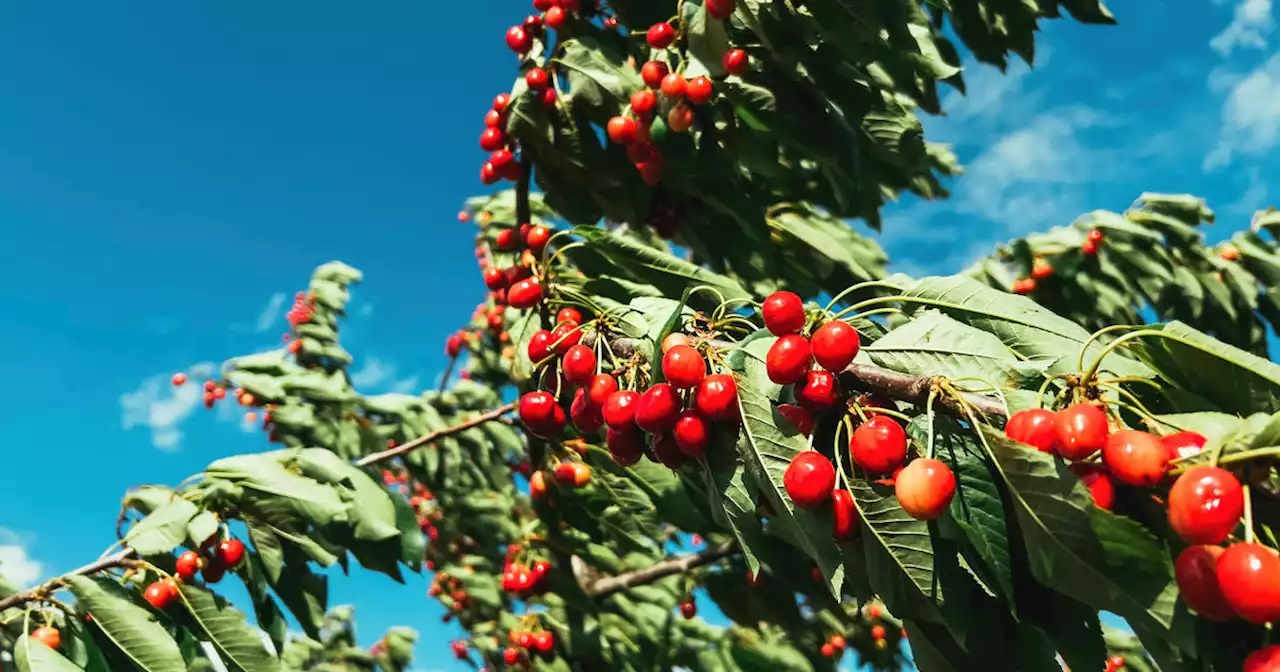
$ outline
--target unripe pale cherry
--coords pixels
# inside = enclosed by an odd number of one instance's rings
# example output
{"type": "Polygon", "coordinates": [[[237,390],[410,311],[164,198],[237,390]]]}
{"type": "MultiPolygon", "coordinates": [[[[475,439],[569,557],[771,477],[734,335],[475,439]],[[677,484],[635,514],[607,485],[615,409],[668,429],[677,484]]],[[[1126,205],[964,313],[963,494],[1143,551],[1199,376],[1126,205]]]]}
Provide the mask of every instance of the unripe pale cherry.
{"type": "Polygon", "coordinates": [[[953,472],[944,462],[931,458],[919,458],[906,465],[895,477],[895,493],[900,504],[906,513],[919,520],[933,520],[939,517],[946,511],[954,496],[956,488],[956,482],[953,472]]]}

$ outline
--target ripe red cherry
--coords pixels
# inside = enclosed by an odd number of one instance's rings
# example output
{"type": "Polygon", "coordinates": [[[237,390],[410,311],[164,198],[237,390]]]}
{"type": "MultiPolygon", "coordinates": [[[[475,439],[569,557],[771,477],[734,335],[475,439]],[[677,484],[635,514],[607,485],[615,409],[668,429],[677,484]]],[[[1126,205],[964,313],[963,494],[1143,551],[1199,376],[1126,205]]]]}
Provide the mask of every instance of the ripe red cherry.
{"type": "Polygon", "coordinates": [[[530,486],[530,497],[535,501],[539,501],[545,498],[547,489],[544,471],[539,470],[532,473],[529,480],[530,486]]]}
{"type": "Polygon", "coordinates": [[[519,661],[520,655],[519,651],[516,648],[508,647],[503,650],[503,659],[506,664],[513,667],[519,661]]]}
{"type": "Polygon", "coordinates": [[[1244,509],[1244,495],[1242,485],[1231,472],[1216,467],[1198,466],[1189,469],[1178,478],[1170,490],[1168,498],[1168,513],[1170,525],[1178,535],[1190,544],[1217,544],[1225,541],[1238,524],[1244,509]]]}
{"type": "Polygon", "coordinates": [[[559,485],[572,487],[575,480],[576,471],[574,466],[576,463],[568,461],[562,461],[557,464],[553,471],[554,478],[559,485]]]}
{"type": "Polygon", "coordinates": [[[541,34],[543,27],[543,19],[540,15],[532,14],[527,16],[523,23],[523,26],[529,34],[536,36],[541,34]]]}
{"type": "Polygon", "coordinates": [[[554,345],[555,352],[562,356],[568,353],[569,349],[578,344],[581,340],[583,333],[577,324],[565,322],[561,324],[552,331],[552,341],[554,345]]]}
{"type": "Polygon", "coordinates": [[[887,632],[883,625],[877,624],[871,628],[870,634],[871,634],[873,639],[878,640],[884,640],[887,634],[887,632]]]}
{"type": "Polygon", "coordinates": [[[647,32],[647,42],[652,48],[659,49],[664,49],[670,46],[675,40],[675,29],[669,24],[664,22],[652,25],[647,32]]]}
{"type": "Polygon", "coordinates": [[[777,408],[777,412],[792,425],[802,434],[807,437],[811,435],[815,421],[813,413],[807,409],[801,406],[790,404],[780,404],[777,408]]]}
{"type": "Polygon", "coordinates": [[[1218,583],[1216,568],[1219,559],[1225,549],[1218,546],[1206,545],[1195,545],[1187,548],[1180,553],[1175,563],[1175,577],[1181,597],[1188,607],[1207,620],[1222,622],[1234,619],[1234,613],[1225,601],[1218,583]]]}
{"type": "Polygon", "coordinates": [[[1198,454],[1207,442],[1207,438],[1198,433],[1190,431],[1181,431],[1161,438],[1161,442],[1170,450],[1170,460],[1189,457],[1198,454]]]}
{"type": "Polygon", "coordinates": [[[617,430],[626,430],[635,428],[636,404],[640,397],[639,393],[628,390],[619,390],[609,396],[602,410],[606,424],[611,428],[617,430]]]}
{"type": "Polygon", "coordinates": [[[642,89],[633,93],[630,100],[632,109],[634,113],[640,116],[647,116],[653,113],[657,105],[657,98],[653,91],[646,89],[642,89]]]}
{"type": "Polygon", "coordinates": [[[606,433],[606,445],[614,461],[621,466],[626,467],[636,464],[644,454],[644,440],[643,435],[638,429],[634,428],[621,430],[608,429],[606,433]]]}
{"type": "Polygon", "coordinates": [[[796,384],[794,391],[796,400],[804,407],[811,411],[817,412],[830,408],[838,402],[840,393],[838,381],[834,374],[825,370],[812,370],[807,373],[802,381],[796,384]]]}
{"type": "Polygon", "coordinates": [[[484,270],[484,281],[487,288],[494,291],[505,289],[507,285],[506,274],[500,269],[495,266],[490,266],[484,270]]]}
{"type": "Polygon", "coordinates": [[[1032,446],[1043,452],[1054,453],[1059,450],[1060,442],[1055,413],[1046,409],[1026,409],[1013,414],[1009,419],[1005,427],[1006,436],[1015,441],[1032,446]]]}
{"type": "Polygon", "coordinates": [[[501,128],[504,124],[504,119],[501,113],[493,110],[486,112],[484,119],[484,125],[488,128],[501,128]]]}
{"type": "Polygon", "coordinates": [[[508,303],[513,307],[521,310],[531,308],[542,300],[542,288],[539,280],[535,276],[520,281],[510,288],[507,294],[508,303]]]}
{"type": "Polygon", "coordinates": [[[640,396],[635,405],[635,422],[642,429],[651,433],[659,433],[671,429],[677,421],[680,409],[680,399],[674,387],[669,384],[661,383],[652,386],[640,396]]]}
{"type": "Polygon", "coordinates": [[[834,657],[836,650],[834,645],[828,642],[824,642],[820,648],[820,652],[822,656],[827,657],[834,657]]]}
{"type": "Polygon", "coordinates": [[[206,583],[211,584],[217,583],[224,577],[226,570],[226,566],[221,563],[216,555],[206,560],[202,568],[202,577],[206,583]]]}
{"type": "Polygon", "coordinates": [[[661,83],[661,90],[665,97],[672,99],[679,99],[684,97],[687,91],[687,83],[684,77],[679,73],[673,73],[665,75],[661,83]]]}
{"type": "Polygon", "coordinates": [[[833,512],[833,531],[835,538],[839,541],[847,540],[856,536],[859,530],[858,525],[859,516],[853,497],[848,490],[840,489],[832,492],[833,512]]]}
{"type": "Polygon", "coordinates": [[[608,399],[608,397],[618,390],[618,384],[616,379],[610,374],[597,374],[591,380],[588,387],[588,398],[592,404],[603,408],[608,399]]]}
{"type": "Polygon", "coordinates": [[[1217,578],[1225,601],[1238,616],[1251,623],[1264,624],[1280,618],[1280,560],[1273,550],[1255,543],[1237,543],[1226,549],[1219,558],[1216,567],[1217,578]]]}
{"type": "Polygon", "coordinates": [[[521,421],[527,426],[534,427],[546,425],[554,420],[554,409],[557,405],[555,399],[550,393],[543,391],[532,391],[524,395],[519,402],[518,411],[521,421]]]}
{"type": "Polygon", "coordinates": [[[697,614],[697,610],[696,605],[691,598],[680,603],[679,607],[681,615],[687,620],[694,618],[697,614]]]}
{"type": "Polygon", "coordinates": [[[1168,470],[1169,452],[1156,435],[1136,430],[1122,430],[1109,435],[1102,454],[1103,462],[1108,468],[1113,476],[1124,483],[1141,487],[1149,487],[1159,483],[1168,470]]]}
{"type": "Polygon", "coordinates": [[[171,381],[174,386],[179,386],[183,385],[187,382],[187,378],[186,374],[181,372],[173,374],[171,381]]]}
{"type": "Polygon", "coordinates": [[[1252,653],[1245,659],[1242,672],[1274,672],[1280,669],[1280,645],[1268,645],[1252,653]]]}
{"type": "Polygon", "coordinates": [[[186,551],[177,558],[175,572],[179,578],[186,582],[193,581],[200,569],[200,557],[198,553],[194,551],[186,551]]]}
{"type": "Polygon", "coordinates": [[[1111,510],[1115,500],[1115,488],[1114,481],[1105,469],[1089,463],[1079,463],[1072,465],[1072,469],[1080,480],[1089,490],[1096,507],[1106,510],[1111,510]]]}
{"type": "Polygon", "coordinates": [[[766,298],[762,306],[762,316],[766,328],[775,335],[780,336],[799,332],[803,327],[806,319],[802,301],[798,295],[788,291],[777,291],[766,298]]]}
{"type": "Polygon", "coordinates": [[[728,74],[741,76],[749,70],[749,56],[745,50],[737,48],[727,51],[722,58],[722,66],[728,74]]]}
{"type": "Polygon", "coordinates": [[[711,80],[704,76],[698,76],[688,81],[685,94],[691,104],[697,105],[701,105],[711,101],[713,94],[713,85],[711,80]]]}
{"type": "Polygon", "coordinates": [[[637,126],[636,121],[628,117],[620,116],[615,116],[608,122],[607,129],[607,133],[611,141],[617,144],[625,145],[629,145],[635,142],[637,133],[637,126]]]}
{"type": "Polygon", "coordinates": [[[540,101],[545,108],[553,108],[555,105],[558,98],[558,94],[554,88],[546,88],[538,94],[540,101]]]}
{"type": "Polygon", "coordinates": [[[524,237],[526,243],[530,249],[536,254],[541,254],[549,240],[551,235],[551,230],[546,227],[540,226],[532,226],[524,237]]]}
{"type": "Polygon", "coordinates": [[[815,508],[826,502],[832,495],[836,479],[835,469],[831,461],[819,452],[811,450],[796,454],[783,474],[783,482],[788,494],[796,505],[805,508],[815,508]]]}
{"type": "Polygon", "coordinates": [[[1055,418],[1060,440],[1060,453],[1064,458],[1072,460],[1082,460],[1103,449],[1106,444],[1110,429],[1105,412],[1097,405],[1086,403],[1078,403],[1057,412],[1055,418]]]}
{"type": "Polygon", "coordinates": [[[231,538],[222,540],[217,547],[217,559],[224,567],[229,569],[237,567],[243,559],[245,554],[245,545],[238,539],[231,538]]]}
{"type": "Polygon", "coordinates": [[[60,648],[61,642],[61,633],[55,628],[47,626],[43,626],[35,629],[30,633],[30,638],[40,642],[49,648],[56,650],[60,648]]]}
{"type": "Polygon", "coordinates": [[[696,458],[703,455],[710,440],[710,427],[705,417],[695,409],[687,409],[680,413],[672,432],[673,438],[678,448],[685,454],[691,457],[696,458]]]}
{"type": "Polygon", "coordinates": [[[907,442],[905,431],[894,419],[887,416],[873,416],[863,423],[855,430],[850,441],[851,457],[856,464],[870,472],[879,474],[890,473],[902,465],[906,458],[907,442]]]}
{"type": "Polygon", "coordinates": [[[506,142],[505,133],[500,129],[492,127],[487,127],[482,133],[480,139],[481,148],[485,151],[489,152],[493,152],[503,148],[506,142]]]}
{"type": "Polygon", "coordinates": [[[503,149],[499,149],[490,154],[489,162],[493,165],[495,170],[499,173],[505,175],[507,170],[510,166],[515,164],[515,158],[513,153],[509,150],[503,149]]]}
{"type": "Polygon", "coordinates": [[[595,375],[597,366],[596,356],[590,347],[580,344],[575,344],[567,350],[562,361],[562,369],[565,380],[571,385],[580,386],[589,384],[595,375]]]}
{"type": "Polygon", "coordinates": [[[688,459],[676,444],[670,432],[660,432],[652,435],[650,445],[652,456],[659,463],[673,470],[681,469],[688,459]]]}
{"type": "Polygon", "coordinates": [[[532,47],[532,37],[522,26],[513,26],[506,32],[506,44],[512,51],[521,54],[527,53],[532,47]]]}
{"type": "Polygon", "coordinates": [[[154,608],[164,610],[178,598],[179,594],[177,586],[170,580],[164,579],[148,585],[143,594],[143,598],[154,608]]]}
{"type": "Polygon", "coordinates": [[[662,81],[669,72],[667,65],[659,61],[648,61],[641,67],[641,77],[647,87],[651,89],[656,89],[660,88],[662,81]]]}
{"type": "Polygon", "coordinates": [[[860,348],[860,337],[857,331],[846,322],[835,320],[826,323],[814,332],[811,338],[811,345],[814,357],[820,367],[836,373],[843,371],[855,358],[860,348]]]}
{"type": "Polygon", "coordinates": [[[559,30],[564,26],[567,17],[563,8],[558,7],[552,7],[545,12],[544,19],[546,26],[554,30],[559,30]]]}
{"type": "Polygon", "coordinates": [[[703,379],[694,395],[694,406],[709,420],[721,422],[736,420],[739,414],[736,383],[730,374],[712,374],[703,379]]]}
{"type": "Polygon", "coordinates": [[[706,0],[704,5],[709,16],[718,20],[723,21],[728,20],[734,12],[735,4],[734,0],[706,0]]]}
{"type": "Polygon", "coordinates": [[[906,513],[919,520],[935,520],[944,513],[954,497],[956,486],[954,474],[946,464],[938,460],[930,458],[921,458],[908,463],[895,477],[895,493],[900,504],[906,513]]]}
{"type": "Polygon", "coordinates": [[[550,332],[545,330],[539,330],[532,335],[527,347],[527,355],[531,362],[537,363],[551,356],[553,352],[552,347],[553,340],[550,332]]]}
{"type": "Polygon", "coordinates": [[[798,334],[789,334],[779,337],[766,354],[766,370],[771,381],[778,384],[789,384],[799,382],[812,367],[812,351],[808,340],[798,334]]]}
{"type": "Polygon", "coordinates": [[[690,389],[700,384],[706,375],[706,362],[698,351],[690,345],[677,345],[667,350],[662,361],[662,368],[663,374],[667,381],[678,389],[690,389]]]}
{"type": "Polygon", "coordinates": [[[556,319],[556,324],[572,323],[576,325],[582,323],[582,315],[580,311],[572,307],[564,307],[557,312],[556,319]]]}
{"type": "Polygon", "coordinates": [[[570,416],[575,427],[583,434],[592,434],[599,431],[603,427],[604,422],[600,406],[590,403],[586,389],[582,387],[576,391],[570,410],[570,416]]]}

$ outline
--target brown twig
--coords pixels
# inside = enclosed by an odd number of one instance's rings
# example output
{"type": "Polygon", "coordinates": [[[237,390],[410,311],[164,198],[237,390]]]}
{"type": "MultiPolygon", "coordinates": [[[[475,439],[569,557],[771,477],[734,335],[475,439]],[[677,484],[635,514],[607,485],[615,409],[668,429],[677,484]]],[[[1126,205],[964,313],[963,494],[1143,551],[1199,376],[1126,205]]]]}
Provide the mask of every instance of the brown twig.
{"type": "Polygon", "coordinates": [[[666,577],[687,572],[695,568],[706,565],[736,554],[738,550],[736,544],[729,542],[715,548],[696,553],[669,558],[646,568],[599,579],[589,586],[586,591],[593,598],[603,598],[634,587],[651,583],[666,577]]]}
{"type": "Polygon", "coordinates": [[[493,421],[508,413],[512,412],[516,407],[516,401],[489,411],[455,426],[431,432],[396,447],[368,455],[355,462],[355,466],[365,466],[401,456],[427,444],[488,422],[493,421]]]}
{"type": "Polygon", "coordinates": [[[126,548],[55,578],[49,580],[32,590],[15,594],[0,600],[0,612],[27,602],[43,599],[48,593],[50,587],[64,582],[69,578],[75,576],[83,576],[118,567],[126,566],[135,556],[135,550],[126,548]]]}

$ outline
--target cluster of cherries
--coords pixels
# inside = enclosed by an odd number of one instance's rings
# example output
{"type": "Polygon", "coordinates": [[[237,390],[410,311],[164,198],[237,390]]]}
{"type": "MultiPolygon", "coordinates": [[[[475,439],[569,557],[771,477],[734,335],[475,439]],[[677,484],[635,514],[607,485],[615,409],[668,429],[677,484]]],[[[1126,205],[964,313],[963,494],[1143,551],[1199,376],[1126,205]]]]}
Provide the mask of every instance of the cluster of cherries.
{"type": "Polygon", "coordinates": [[[508,640],[511,645],[503,649],[503,660],[507,665],[512,666],[519,664],[525,658],[532,658],[535,654],[548,659],[552,655],[555,647],[555,637],[551,631],[545,630],[536,632],[513,630],[508,632],[508,640]]]}
{"type": "MultiPolygon", "coordinates": [[[[1039,280],[1043,280],[1052,276],[1055,271],[1051,264],[1046,259],[1038,257],[1033,260],[1033,265],[1030,277],[1024,277],[1014,280],[1011,288],[1014,293],[1021,295],[1025,295],[1035,291],[1039,280]]],[[[1088,232],[1085,242],[1081,246],[1081,252],[1085,255],[1091,257],[1096,255],[1105,237],[1104,231],[1093,229],[1088,232]]]]}
{"type": "Polygon", "coordinates": [[[181,553],[176,560],[174,578],[163,578],[150,584],[144,589],[143,598],[154,608],[164,610],[180,598],[180,591],[177,582],[192,583],[199,574],[207,585],[219,582],[228,570],[236,568],[243,560],[247,549],[241,540],[233,538],[224,538],[215,545],[208,544],[203,553],[193,550],[188,550],[181,553]]]}
{"type": "Polygon", "coordinates": [[[462,612],[473,604],[473,598],[468,594],[459,580],[443,572],[436,574],[428,591],[428,596],[435,598],[447,593],[452,601],[449,606],[452,613],[446,616],[462,612]]]}
{"type": "Polygon", "coordinates": [[[547,588],[546,583],[551,567],[550,563],[545,560],[538,560],[527,566],[525,564],[508,559],[504,565],[501,585],[503,590],[507,592],[522,598],[542,594],[547,588]]]}
{"type": "MultiPolygon", "coordinates": [[[[211,409],[220,401],[226,397],[227,391],[225,386],[213,380],[206,380],[203,384],[203,403],[206,409],[211,409]]],[[[233,390],[234,398],[243,406],[252,408],[258,405],[258,400],[250,393],[238,387],[233,390]]],[[[176,388],[185,385],[189,380],[186,373],[179,372],[172,375],[171,382],[176,388]]],[[[258,417],[255,411],[250,410],[245,412],[245,422],[252,423],[257,421],[258,417]]],[[[263,413],[263,419],[264,427],[270,423],[270,404],[268,410],[263,413]]]]}
{"type": "Polygon", "coordinates": [[[476,249],[480,261],[485,285],[491,291],[495,306],[509,305],[521,310],[533,307],[541,301],[543,293],[541,281],[531,270],[538,256],[542,254],[552,234],[552,230],[544,226],[525,223],[517,227],[499,230],[495,238],[495,248],[505,251],[523,250],[520,261],[506,268],[500,268],[496,265],[485,261],[483,248],[476,249]]]}

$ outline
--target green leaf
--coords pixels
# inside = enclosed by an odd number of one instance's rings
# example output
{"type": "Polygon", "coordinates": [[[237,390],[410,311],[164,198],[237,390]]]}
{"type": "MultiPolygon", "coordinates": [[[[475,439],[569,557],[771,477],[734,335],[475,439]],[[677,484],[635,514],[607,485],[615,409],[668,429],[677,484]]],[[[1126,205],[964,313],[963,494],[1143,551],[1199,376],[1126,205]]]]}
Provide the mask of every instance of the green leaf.
{"type": "Polygon", "coordinates": [[[23,634],[15,643],[13,652],[15,665],[20,672],[81,672],[81,668],[56,651],[50,648],[40,641],[23,634]]]}
{"type": "Polygon", "coordinates": [[[113,583],[74,575],[66,579],[71,591],[99,629],[119,650],[145,672],[185,672],[186,666],[176,643],[151,612],[135,604],[113,583]]]}
{"type": "Polygon", "coordinates": [[[390,495],[366,472],[341,459],[331,451],[319,448],[308,448],[298,453],[298,463],[304,475],[325,483],[349,485],[353,490],[350,513],[354,518],[354,534],[356,539],[364,541],[381,541],[398,535],[395,506],[390,495]]]}
{"type": "Polygon", "coordinates": [[[620,108],[628,103],[631,93],[644,87],[636,69],[626,65],[626,55],[623,50],[614,48],[613,43],[586,36],[562,41],[560,56],[552,60],[567,70],[571,88],[575,98],[583,100],[594,106],[604,106],[620,108]]]}
{"type": "Polygon", "coordinates": [[[216,516],[208,511],[201,511],[192,518],[187,524],[187,543],[190,548],[199,548],[217,532],[219,523],[216,516]]]}
{"type": "Polygon", "coordinates": [[[1191,413],[1154,415],[1155,422],[1149,423],[1154,430],[1161,431],[1192,431],[1200,434],[1211,442],[1219,439],[1239,429],[1244,421],[1242,417],[1218,412],[1199,412],[1191,413]]]}
{"type": "Polygon", "coordinates": [[[226,663],[232,668],[248,672],[269,672],[280,669],[279,661],[267,651],[256,629],[247,625],[243,614],[233,608],[222,598],[206,590],[189,585],[182,585],[181,590],[182,596],[192,616],[226,663]]]}
{"type": "Polygon", "coordinates": [[[755,551],[764,545],[764,532],[756,506],[756,495],[747,476],[744,459],[745,449],[735,449],[731,444],[730,437],[722,432],[716,435],[704,461],[711,512],[716,521],[730,529],[742,550],[749,570],[753,575],[759,572],[760,563],[755,551]]]}
{"type": "Polygon", "coordinates": [[[187,539],[188,533],[187,529],[188,523],[201,511],[196,505],[184,499],[171,499],[129,529],[124,539],[125,544],[143,556],[171,553],[175,547],[179,546],[187,539]]]}
{"type": "Polygon", "coordinates": [[[710,77],[718,77],[725,74],[722,63],[722,57],[730,49],[731,44],[725,22],[709,17],[701,0],[687,0],[683,4],[684,34],[688,50],[687,54],[688,62],[684,69],[685,78],[691,78],[703,75],[710,77]]]}
{"type": "Polygon", "coordinates": [[[893,329],[883,337],[862,349],[878,365],[913,375],[942,376],[953,379],[972,378],[983,381],[994,387],[1025,387],[1041,377],[1050,364],[1050,360],[1023,361],[993,334],[974,328],[934,310],[927,310],[916,314],[912,320],[893,329]]]}
{"type": "Polygon", "coordinates": [[[288,470],[282,462],[293,457],[298,451],[287,450],[251,455],[239,455],[216,461],[205,470],[209,475],[234,482],[244,488],[246,497],[252,496],[250,491],[267,495],[284,509],[319,527],[348,522],[348,506],[334,489],[288,470]]]}
{"type": "Polygon", "coordinates": [[[1280,407],[1280,365],[1215,339],[1181,322],[1173,322],[1160,329],[1161,336],[1148,336],[1129,342],[1134,353],[1164,379],[1185,390],[1211,400],[1221,411],[1244,415],[1255,412],[1271,412],[1280,407]],[[1214,375],[1204,375],[1211,370],[1214,375]]]}
{"type": "Polygon", "coordinates": [[[245,522],[253,547],[262,563],[264,568],[267,580],[271,583],[278,581],[283,570],[284,560],[282,541],[270,530],[270,526],[256,523],[250,519],[246,519],[245,522]]]}

